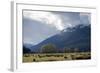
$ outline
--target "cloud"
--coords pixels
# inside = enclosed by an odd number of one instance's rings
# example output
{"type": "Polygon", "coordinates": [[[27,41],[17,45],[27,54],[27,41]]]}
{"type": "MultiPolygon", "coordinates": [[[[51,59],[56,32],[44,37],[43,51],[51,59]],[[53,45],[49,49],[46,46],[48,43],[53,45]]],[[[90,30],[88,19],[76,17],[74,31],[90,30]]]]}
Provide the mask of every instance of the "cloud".
{"type": "Polygon", "coordinates": [[[33,20],[28,18],[23,18],[23,39],[24,41],[22,42],[26,43],[30,43],[35,45],[47,38],[48,38],[60,32],[58,31],[60,30],[55,29],[55,27],[51,27],[47,25],[45,25],[45,24],[38,21],[33,20]]]}
{"type": "Polygon", "coordinates": [[[24,11],[23,13],[24,17],[31,18],[32,19],[40,22],[48,25],[52,27],[54,27],[58,30],[63,30],[64,28],[63,22],[62,22],[61,18],[57,15],[52,13],[52,12],[38,11],[24,11]]]}
{"type": "Polygon", "coordinates": [[[91,24],[91,14],[89,13],[80,13],[80,20],[84,25],[88,25],[91,24]]]}
{"type": "Polygon", "coordinates": [[[90,14],[90,13],[76,12],[52,12],[48,11],[50,12],[44,11],[24,11],[23,13],[24,17],[32,19],[36,21],[38,21],[44,24],[49,26],[50,27],[54,27],[58,30],[62,30],[66,28],[72,27],[76,27],[75,26],[80,24],[85,25],[90,24],[91,19],[90,14]]]}
{"type": "Polygon", "coordinates": [[[66,28],[70,28],[69,27],[71,28],[81,24],[83,25],[87,25],[92,23],[90,22],[91,20],[90,13],[76,12],[54,12],[38,11],[24,11],[23,14],[23,38],[25,39],[23,39],[25,43],[31,43],[35,45],[44,40],[47,38],[48,38],[58,33],[62,30],[66,28]]]}
{"type": "Polygon", "coordinates": [[[59,12],[56,14],[60,15],[61,18],[63,23],[64,23],[65,28],[75,27],[75,26],[80,24],[80,17],[79,12],[59,12]]]}

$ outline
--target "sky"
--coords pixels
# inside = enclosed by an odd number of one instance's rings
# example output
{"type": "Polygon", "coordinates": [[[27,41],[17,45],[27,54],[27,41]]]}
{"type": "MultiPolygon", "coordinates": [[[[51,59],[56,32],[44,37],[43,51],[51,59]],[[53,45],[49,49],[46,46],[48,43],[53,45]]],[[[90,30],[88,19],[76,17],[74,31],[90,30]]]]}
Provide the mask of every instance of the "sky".
{"type": "Polygon", "coordinates": [[[91,15],[90,13],[76,12],[63,12],[47,11],[38,11],[24,10],[23,13],[23,43],[31,44],[35,45],[52,36],[56,34],[65,29],[74,27],[81,24],[82,25],[86,26],[91,24],[91,15]]]}

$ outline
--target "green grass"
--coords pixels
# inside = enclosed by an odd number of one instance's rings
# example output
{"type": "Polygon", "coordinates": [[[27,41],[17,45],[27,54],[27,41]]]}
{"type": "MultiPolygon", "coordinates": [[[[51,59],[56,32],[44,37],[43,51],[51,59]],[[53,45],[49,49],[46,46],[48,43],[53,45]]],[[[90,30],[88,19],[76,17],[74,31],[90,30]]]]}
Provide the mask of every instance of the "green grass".
{"type": "Polygon", "coordinates": [[[91,59],[91,55],[90,52],[81,52],[79,53],[52,53],[38,54],[23,54],[23,61],[24,63],[31,62],[36,62],[49,61],[58,61],[71,60],[80,60],[91,59]]]}

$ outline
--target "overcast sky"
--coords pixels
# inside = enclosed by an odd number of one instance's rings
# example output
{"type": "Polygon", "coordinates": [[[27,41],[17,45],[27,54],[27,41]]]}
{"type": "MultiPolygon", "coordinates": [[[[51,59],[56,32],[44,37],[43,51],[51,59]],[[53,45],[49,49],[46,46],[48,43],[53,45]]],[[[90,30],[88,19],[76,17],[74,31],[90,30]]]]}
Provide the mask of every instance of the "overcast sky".
{"type": "Polygon", "coordinates": [[[23,11],[23,42],[26,43],[32,44],[35,45],[39,43],[47,38],[52,36],[67,28],[75,27],[75,26],[80,24],[82,25],[86,25],[84,26],[91,24],[91,17],[90,13],[76,12],[55,12],[39,11],[23,11]]]}

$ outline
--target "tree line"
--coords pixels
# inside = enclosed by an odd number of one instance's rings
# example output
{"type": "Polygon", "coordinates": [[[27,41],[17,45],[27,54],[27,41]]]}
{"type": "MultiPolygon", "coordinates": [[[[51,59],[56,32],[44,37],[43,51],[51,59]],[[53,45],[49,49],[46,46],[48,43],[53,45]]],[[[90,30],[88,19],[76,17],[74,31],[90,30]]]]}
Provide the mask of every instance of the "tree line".
{"type": "MultiPolygon", "coordinates": [[[[60,50],[53,44],[46,44],[42,46],[41,47],[39,53],[67,53],[80,52],[79,48],[71,48],[65,47],[60,49],[62,50],[60,50]]],[[[32,51],[30,49],[25,47],[24,45],[23,47],[23,53],[36,53],[32,51]]]]}

